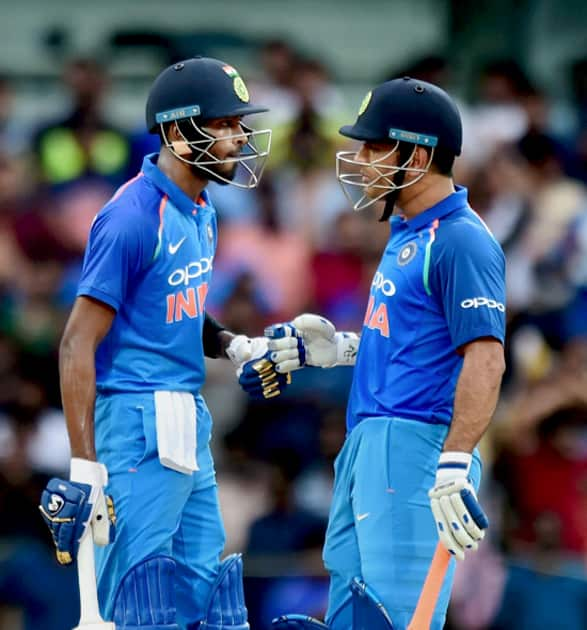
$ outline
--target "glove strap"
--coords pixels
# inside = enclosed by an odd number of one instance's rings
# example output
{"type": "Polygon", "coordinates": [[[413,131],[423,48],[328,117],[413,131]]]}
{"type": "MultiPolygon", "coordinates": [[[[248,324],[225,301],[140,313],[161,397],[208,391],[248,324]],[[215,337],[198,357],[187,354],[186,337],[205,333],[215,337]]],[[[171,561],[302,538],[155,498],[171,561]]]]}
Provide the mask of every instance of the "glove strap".
{"type": "Polygon", "coordinates": [[[472,460],[472,454],[467,452],[450,451],[441,453],[438,464],[436,476],[436,482],[437,484],[445,481],[462,478],[466,479],[468,475],[472,460]]]}
{"type": "Polygon", "coordinates": [[[251,353],[251,339],[245,335],[237,335],[232,339],[230,343],[226,348],[226,355],[231,361],[236,368],[240,367],[242,363],[250,359],[251,353]]]}
{"type": "Polygon", "coordinates": [[[237,335],[232,340],[226,349],[226,354],[236,368],[241,368],[243,364],[251,360],[257,359],[263,356],[268,350],[267,339],[264,337],[258,337],[250,338],[245,335],[237,335]]]}
{"type": "Polygon", "coordinates": [[[108,472],[106,466],[98,462],[80,458],[72,458],[70,469],[70,481],[87,484],[93,487],[102,487],[108,484],[108,472]]]}
{"type": "Polygon", "coordinates": [[[344,365],[351,366],[355,365],[360,339],[360,338],[357,334],[350,332],[337,332],[335,335],[335,340],[337,351],[337,356],[336,365],[344,365]]]}

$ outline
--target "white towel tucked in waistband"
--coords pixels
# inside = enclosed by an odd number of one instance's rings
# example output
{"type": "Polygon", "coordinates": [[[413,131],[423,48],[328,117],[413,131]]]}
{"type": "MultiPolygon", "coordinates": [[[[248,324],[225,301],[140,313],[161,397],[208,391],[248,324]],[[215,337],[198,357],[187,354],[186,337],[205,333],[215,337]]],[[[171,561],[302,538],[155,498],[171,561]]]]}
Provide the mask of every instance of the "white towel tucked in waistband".
{"type": "Polygon", "coordinates": [[[155,403],[157,443],[160,463],[164,466],[185,474],[191,474],[199,469],[196,459],[197,438],[196,419],[196,407],[194,398],[190,393],[169,391],[156,391],[154,395],[155,403]]]}

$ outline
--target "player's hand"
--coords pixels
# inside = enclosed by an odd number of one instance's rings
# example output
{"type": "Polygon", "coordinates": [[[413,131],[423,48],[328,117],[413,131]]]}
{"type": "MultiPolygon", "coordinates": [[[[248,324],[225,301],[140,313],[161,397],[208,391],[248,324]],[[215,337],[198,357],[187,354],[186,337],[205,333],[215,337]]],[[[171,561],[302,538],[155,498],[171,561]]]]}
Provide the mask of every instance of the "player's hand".
{"type": "Polygon", "coordinates": [[[436,477],[435,486],[429,492],[431,506],[440,540],[447,550],[459,560],[463,560],[467,551],[476,551],[479,543],[483,538],[489,523],[486,515],[479,503],[475,491],[468,478],[468,474],[472,458],[471,453],[455,452],[445,452],[440,456],[436,477]]]}
{"type": "Polygon", "coordinates": [[[258,359],[254,359],[244,364],[239,375],[239,383],[244,390],[253,398],[258,399],[269,399],[280,395],[291,382],[291,373],[281,374],[277,372],[275,364],[269,357],[269,351],[264,356],[258,359]]]}
{"type": "Polygon", "coordinates": [[[103,486],[107,484],[107,471],[103,464],[74,457],[71,462],[71,477],[69,481],[56,478],[51,479],[42,493],[40,511],[51,532],[56,549],[57,560],[62,564],[70,564],[77,555],[80,541],[86,535],[92,535],[95,544],[105,546],[114,540],[116,518],[111,497],[104,495],[103,486]]]}
{"type": "Polygon", "coordinates": [[[291,382],[291,374],[279,374],[276,370],[275,363],[271,360],[266,337],[249,338],[243,335],[238,335],[231,342],[227,348],[226,353],[236,368],[237,377],[242,388],[254,399],[267,399],[279,396],[291,382]]]}
{"type": "Polygon", "coordinates": [[[265,336],[269,339],[268,346],[271,353],[271,358],[276,364],[277,372],[285,373],[299,369],[305,365],[325,368],[329,368],[337,365],[354,365],[359,343],[359,337],[355,333],[345,332],[337,332],[335,326],[326,318],[313,314],[302,314],[290,322],[270,326],[265,331],[265,336]]]}

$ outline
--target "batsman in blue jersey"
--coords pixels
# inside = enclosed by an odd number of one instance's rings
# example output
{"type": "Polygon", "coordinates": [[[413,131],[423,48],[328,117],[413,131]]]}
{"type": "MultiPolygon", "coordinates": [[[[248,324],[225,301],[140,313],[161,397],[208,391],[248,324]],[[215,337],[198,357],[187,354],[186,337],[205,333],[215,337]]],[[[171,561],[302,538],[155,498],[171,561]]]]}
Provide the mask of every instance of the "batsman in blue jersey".
{"type": "Polygon", "coordinates": [[[147,128],[161,137],[161,153],[146,156],[141,172],[118,191],[97,216],[91,228],[78,293],[60,348],[61,391],[72,451],[70,480],[52,479],[42,497],[41,511],[52,532],[60,562],[71,563],[83,536],[92,535],[97,546],[97,576],[100,607],[105,618],[114,621],[118,630],[248,630],[240,555],[220,562],[225,536],[219,509],[214,468],[209,446],[212,419],[200,392],[205,376],[204,357],[227,356],[234,363],[242,385],[255,396],[270,397],[279,394],[290,378],[277,373],[267,356],[267,339],[232,335],[206,313],[206,297],[212,273],[217,240],[216,213],[205,188],[209,180],[249,188],[256,187],[269,150],[270,130],[255,131],[245,126],[241,117],[266,110],[251,104],[245,83],[234,67],[212,58],[193,58],[164,69],[152,85],[146,108],[147,128]],[[237,166],[243,169],[246,177],[234,179],[237,166]],[[114,507],[116,511],[116,536],[113,531],[114,507]]]}
{"type": "MultiPolygon", "coordinates": [[[[347,415],[347,438],[335,464],[335,485],[323,557],[331,578],[326,624],[297,615],[276,619],[276,628],[323,628],[347,630],[407,629],[412,617],[439,540],[457,560],[476,549],[489,523],[476,497],[482,467],[476,447],[495,410],[504,366],[505,295],[503,251],[468,202],[466,189],[454,185],[451,171],[455,157],[461,153],[462,131],[459,111],[448,95],[436,86],[407,77],[386,82],[366,95],[354,125],[342,127],[341,134],[362,142],[358,151],[337,154],[337,177],[358,211],[380,200],[386,203],[382,220],[390,220],[390,237],[372,282],[361,335],[336,331],[333,323],[310,313],[266,330],[279,372],[311,366],[355,365],[347,415]]],[[[431,629],[443,628],[455,567],[452,559],[433,609],[431,629]]]]}

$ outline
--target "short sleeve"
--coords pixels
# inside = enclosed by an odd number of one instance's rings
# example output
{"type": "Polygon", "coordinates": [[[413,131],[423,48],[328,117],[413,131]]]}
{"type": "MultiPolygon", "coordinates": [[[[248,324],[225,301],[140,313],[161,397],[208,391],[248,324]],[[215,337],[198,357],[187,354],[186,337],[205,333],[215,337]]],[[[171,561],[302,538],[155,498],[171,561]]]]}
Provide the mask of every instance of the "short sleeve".
{"type": "Polygon", "coordinates": [[[128,291],[138,273],[145,268],[152,256],[156,246],[156,238],[151,238],[145,229],[145,223],[130,209],[117,206],[106,208],[98,214],[92,225],[85,254],[81,278],[78,288],[77,295],[89,296],[107,304],[117,311],[124,301],[128,291]]]}
{"type": "Polygon", "coordinates": [[[455,348],[481,337],[492,337],[503,343],[505,338],[505,258],[501,247],[484,227],[471,224],[454,224],[446,226],[446,230],[432,246],[431,263],[429,273],[429,288],[432,295],[438,299],[442,305],[452,342],[455,348]]]}

